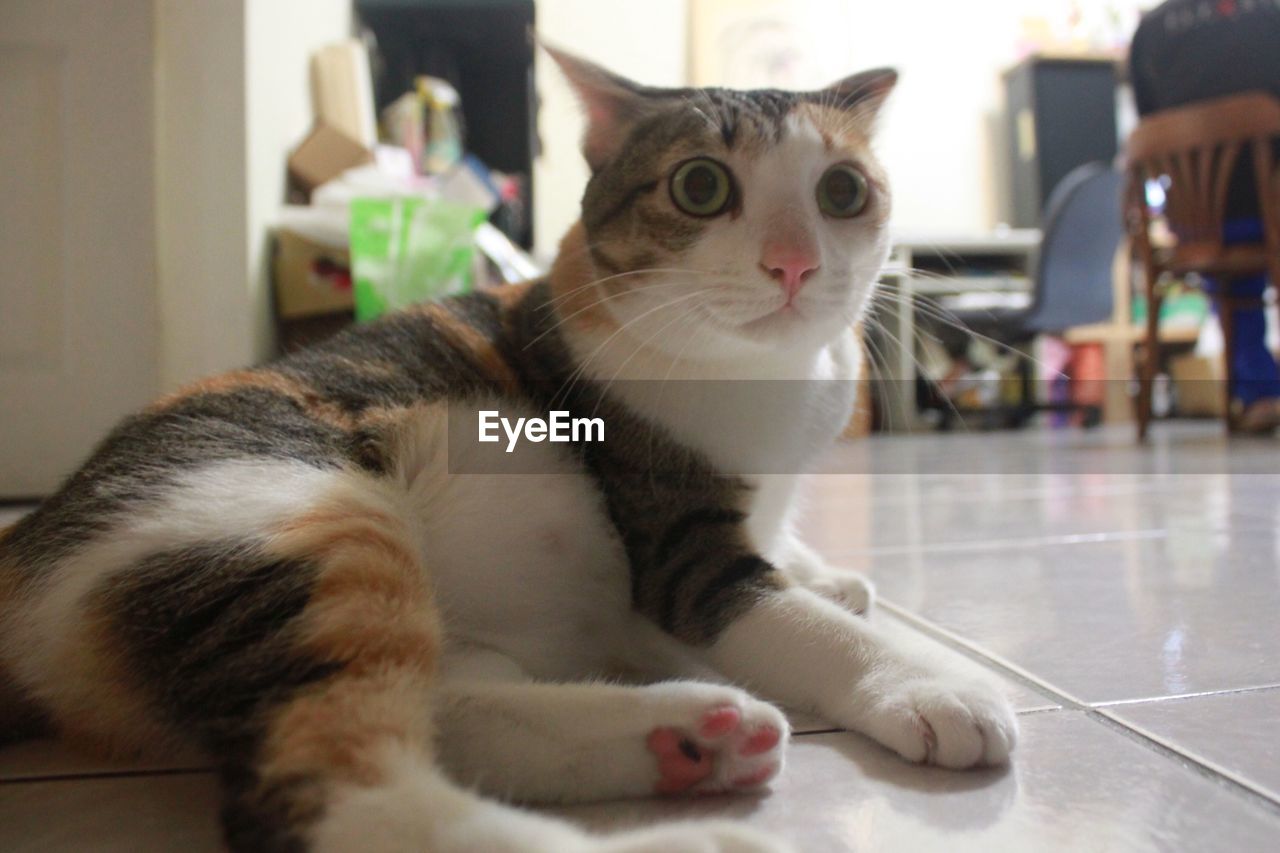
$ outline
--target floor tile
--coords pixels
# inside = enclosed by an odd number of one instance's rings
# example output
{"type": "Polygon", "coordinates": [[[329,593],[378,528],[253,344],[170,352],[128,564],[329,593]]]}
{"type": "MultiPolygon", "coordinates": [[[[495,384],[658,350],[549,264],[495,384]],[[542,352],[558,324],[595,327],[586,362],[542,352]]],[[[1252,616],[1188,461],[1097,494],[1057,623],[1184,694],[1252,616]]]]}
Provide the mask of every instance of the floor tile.
{"type": "Polygon", "coordinates": [[[805,736],[794,741],[785,771],[770,793],[756,797],[721,797],[690,801],[640,801],[567,807],[555,811],[585,826],[600,830],[641,825],[661,819],[712,817],[736,819],[787,838],[807,853],[841,853],[845,851],[1054,851],[1267,850],[1280,832],[1280,813],[1233,795],[1217,783],[1075,712],[1057,711],[1022,718],[1022,741],[1013,768],[961,773],[912,766],[859,737],[848,733],[805,736]]]}
{"type": "Polygon", "coordinates": [[[1110,707],[1107,711],[1126,723],[1132,724],[1172,743],[1179,749],[1214,764],[1242,777],[1280,801],[1280,747],[1275,736],[1280,730],[1280,688],[1210,695],[1110,707]]]}
{"type": "Polygon", "coordinates": [[[70,853],[89,850],[98,853],[155,853],[178,851],[185,853],[213,853],[222,849],[217,821],[218,804],[215,780],[211,774],[189,774],[0,784],[0,849],[10,853],[70,853]]]}
{"type": "Polygon", "coordinates": [[[828,459],[827,471],[849,474],[875,474],[879,480],[907,474],[926,485],[939,478],[956,477],[980,478],[1016,476],[1028,481],[1065,474],[1111,477],[1120,476],[1230,474],[1280,474],[1280,456],[1275,439],[1227,438],[1220,424],[1203,422],[1160,424],[1146,444],[1137,444],[1132,427],[1123,426],[1086,430],[1029,429],[1011,432],[968,432],[879,435],[870,440],[844,443],[828,459]]]}
{"type": "MultiPolygon", "coordinates": [[[[933,659],[942,670],[954,673],[967,673],[974,677],[986,679],[1007,696],[1016,712],[1025,713],[1061,708],[1059,700],[1051,694],[995,671],[983,661],[955,650],[917,629],[885,608],[880,608],[872,615],[872,623],[901,647],[911,648],[917,654],[933,659]]],[[[812,714],[789,710],[788,715],[795,733],[826,731],[836,727],[812,714]]]]}
{"type": "MultiPolygon", "coordinates": [[[[832,562],[869,573],[887,604],[873,618],[884,630],[957,668],[982,666],[947,647],[963,641],[1050,686],[1047,693],[1019,677],[1000,680],[1020,713],[1023,737],[1011,769],[956,774],[907,765],[862,738],[796,713],[788,770],[765,797],[599,804],[558,810],[590,827],[611,828],[693,815],[735,817],[794,839],[803,851],[886,850],[1269,850],[1280,833],[1280,808],[1211,773],[1214,767],[1280,799],[1280,688],[1242,690],[1280,684],[1280,533],[1280,442],[1226,440],[1217,424],[1160,424],[1148,447],[1138,447],[1129,429],[879,437],[839,448],[806,486],[809,513],[803,531],[832,562]],[[1119,722],[1109,724],[1078,710],[1059,708],[1053,690],[1092,704],[1119,722]],[[1179,759],[1118,728],[1122,723],[1148,732],[1185,754],[1179,759]]],[[[197,765],[191,758],[148,765],[101,762],[48,742],[31,742],[0,751],[0,850],[219,850],[214,782],[206,773],[148,771],[197,765]]],[[[0,527],[18,517],[26,507],[0,506],[0,527]]]]}
{"type": "Polygon", "coordinates": [[[0,781],[20,779],[43,779],[82,776],[132,774],[161,770],[185,770],[206,767],[207,762],[196,756],[175,756],[168,760],[118,761],[103,759],[53,740],[40,739],[25,741],[0,748],[0,781]]]}
{"type": "Polygon", "coordinates": [[[1056,699],[1025,684],[1011,679],[992,671],[981,663],[948,648],[932,638],[923,634],[883,609],[873,617],[875,624],[899,644],[912,647],[920,654],[933,658],[948,672],[967,672],[977,677],[985,677],[997,685],[1005,694],[1018,712],[1039,711],[1061,707],[1056,699]]]}
{"type": "MultiPolygon", "coordinates": [[[[1263,850],[1280,830],[1278,814],[1232,793],[1201,775],[1075,712],[1060,711],[1024,716],[1016,764],[1010,769],[958,773],[910,766],[858,736],[845,733],[810,735],[795,740],[785,773],[768,794],[757,797],[669,801],[642,800],[562,808],[554,811],[586,826],[606,830],[670,819],[709,816],[736,818],[791,838],[803,851],[1054,850],[1263,850]]],[[[9,851],[217,851],[215,781],[205,774],[0,784],[0,848],[9,851]]]]}
{"type": "Polygon", "coordinates": [[[32,510],[33,505],[0,504],[0,528],[3,528],[17,521],[32,510]]]}
{"type": "Polygon", "coordinates": [[[1174,529],[1161,538],[1005,550],[922,553],[880,557],[861,567],[875,580],[884,598],[998,655],[1066,693],[1091,703],[1253,687],[1280,682],[1276,613],[1280,613],[1280,552],[1275,531],[1219,536],[1174,529]]]}
{"type": "Polygon", "coordinates": [[[1174,478],[1162,484],[1145,477],[1141,482],[1118,484],[1084,475],[1056,475],[1049,484],[1030,486],[1000,481],[967,484],[961,493],[951,490],[880,497],[852,477],[812,476],[805,485],[810,505],[801,522],[801,534],[810,544],[836,562],[853,555],[977,545],[986,542],[1045,544],[1105,534],[1110,538],[1140,538],[1174,528],[1214,535],[1274,529],[1280,521],[1280,476],[1268,478],[1270,490],[1233,488],[1232,478],[1224,475],[1196,475],[1174,478]]]}

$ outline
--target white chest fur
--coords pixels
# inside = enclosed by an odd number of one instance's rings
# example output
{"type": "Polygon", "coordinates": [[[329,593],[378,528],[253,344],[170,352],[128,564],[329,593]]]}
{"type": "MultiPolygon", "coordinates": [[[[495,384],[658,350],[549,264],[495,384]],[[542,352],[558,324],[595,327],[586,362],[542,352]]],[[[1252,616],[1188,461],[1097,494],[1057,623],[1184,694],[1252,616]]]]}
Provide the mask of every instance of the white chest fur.
{"type": "Polygon", "coordinates": [[[861,355],[852,330],[810,358],[765,366],[747,365],[726,369],[695,365],[677,365],[675,370],[647,374],[642,361],[629,376],[642,377],[657,375],[661,379],[633,378],[612,383],[610,389],[630,406],[668,429],[676,440],[703,453],[722,471],[742,476],[757,487],[749,525],[757,546],[767,553],[786,518],[798,477],[829,447],[848,422],[854,402],[861,355]]]}

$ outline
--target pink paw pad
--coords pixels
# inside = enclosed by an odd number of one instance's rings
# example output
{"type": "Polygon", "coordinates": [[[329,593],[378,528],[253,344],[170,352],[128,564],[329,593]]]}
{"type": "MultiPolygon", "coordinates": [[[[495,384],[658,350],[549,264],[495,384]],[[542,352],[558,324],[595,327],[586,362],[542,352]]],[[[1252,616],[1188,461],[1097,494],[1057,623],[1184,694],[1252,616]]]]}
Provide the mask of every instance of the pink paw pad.
{"type": "Polygon", "coordinates": [[[769,751],[778,745],[782,734],[774,727],[766,727],[749,736],[739,751],[744,756],[758,755],[769,751]]]}
{"type": "Polygon", "coordinates": [[[647,740],[648,749],[658,758],[660,778],[654,787],[658,794],[676,794],[686,791],[709,776],[712,771],[712,756],[690,740],[681,736],[677,730],[669,728],[659,728],[651,732],[647,740]]]}
{"type": "Polygon", "coordinates": [[[758,788],[776,776],[781,768],[781,751],[787,735],[787,727],[781,715],[761,703],[741,705],[726,703],[704,706],[687,727],[678,725],[654,727],[647,735],[646,746],[657,762],[658,778],[652,789],[661,795],[704,794],[758,788]]]}
{"type": "Polygon", "coordinates": [[[726,706],[708,712],[702,719],[700,730],[701,736],[709,738],[716,738],[727,734],[736,729],[741,721],[741,713],[735,708],[726,706]]]}

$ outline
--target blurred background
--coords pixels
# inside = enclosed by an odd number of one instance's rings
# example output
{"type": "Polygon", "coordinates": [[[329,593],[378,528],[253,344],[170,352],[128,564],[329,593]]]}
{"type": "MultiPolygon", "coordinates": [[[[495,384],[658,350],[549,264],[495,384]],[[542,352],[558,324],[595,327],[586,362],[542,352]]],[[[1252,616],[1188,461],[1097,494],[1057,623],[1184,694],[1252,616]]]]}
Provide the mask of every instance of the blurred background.
{"type": "MultiPolygon", "coordinates": [[[[1045,312],[1041,250],[1050,195],[1074,169],[1090,163],[1111,167],[1137,120],[1124,63],[1130,39],[1148,0],[990,0],[977,6],[934,0],[874,3],[857,0],[471,0],[6,0],[0,4],[0,260],[0,497],[44,495],[113,421],[162,392],[206,374],[264,360],[405,303],[538,274],[575,217],[587,172],[578,150],[579,110],[555,67],[531,47],[528,31],[647,84],[809,88],[870,66],[895,65],[903,76],[884,118],[879,146],[895,185],[894,257],[885,273],[886,294],[866,335],[879,381],[853,431],[947,429],[960,419],[971,428],[1022,426],[1047,401],[1056,424],[1131,420],[1135,346],[1144,306],[1123,263],[1117,211],[1094,242],[1106,265],[1088,323],[1061,315],[1007,335],[1001,317],[1045,312]],[[1063,336],[1063,329],[1100,324],[1111,331],[1063,336]]],[[[1200,331],[1211,311],[1195,292],[1177,305],[1168,331],[1176,356],[1212,357],[1200,331]]],[[[1160,414],[1178,414],[1168,367],[1162,363],[1154,384],[1160,414]]],[[[1187,393],[1181,413],[1213,416],[1222,404],[1187,393]]],[[[1200,379],[1214,375],[1205,361],[1187,369],[1200,379]]]]}

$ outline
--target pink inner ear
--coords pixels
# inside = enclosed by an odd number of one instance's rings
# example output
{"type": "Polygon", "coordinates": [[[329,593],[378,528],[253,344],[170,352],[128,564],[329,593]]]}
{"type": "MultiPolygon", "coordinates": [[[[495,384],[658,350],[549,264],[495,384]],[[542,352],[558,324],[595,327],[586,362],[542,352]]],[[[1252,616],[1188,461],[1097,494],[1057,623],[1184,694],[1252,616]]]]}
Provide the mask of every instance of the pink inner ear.
{"type": "Polygon", "coordinates": [[[583,145],[584,153],[589,165],[593,168],[597,168],[614,155],[623,141],[627,107],[615,97],[600,91],[582,90],[581,95],[587,119],[587,127],[583,145]]]}
{"type": "Polygon", "coordinates": [[[587,130],[583,146],[586,159],[592,168],[597,168],[610,158],[621,142],[617,137],[617,132],[609,122],[608,113],[605,119],[597,119],[594,110],[590,114],[590,123],[587,130]]]}
{"type": "Polygon", "coordinates": [[[589,165],[595,170],[611,157],[621,143],[619,128],[625,120],[627,94],[619,89],[601,73],[586,72],[576,64],[566,66],[562,64],[571,87],[575,90],[586,120],[586,129],[583,145],[583,150],[589,165]]]}
{"type": "Polygon", "coordinates": [[[597,102],[589,102],[587,105],[587,119],[592,126],[602,125],[610,121],[612,117],[611,112],[603,105],[597,102]]]}

